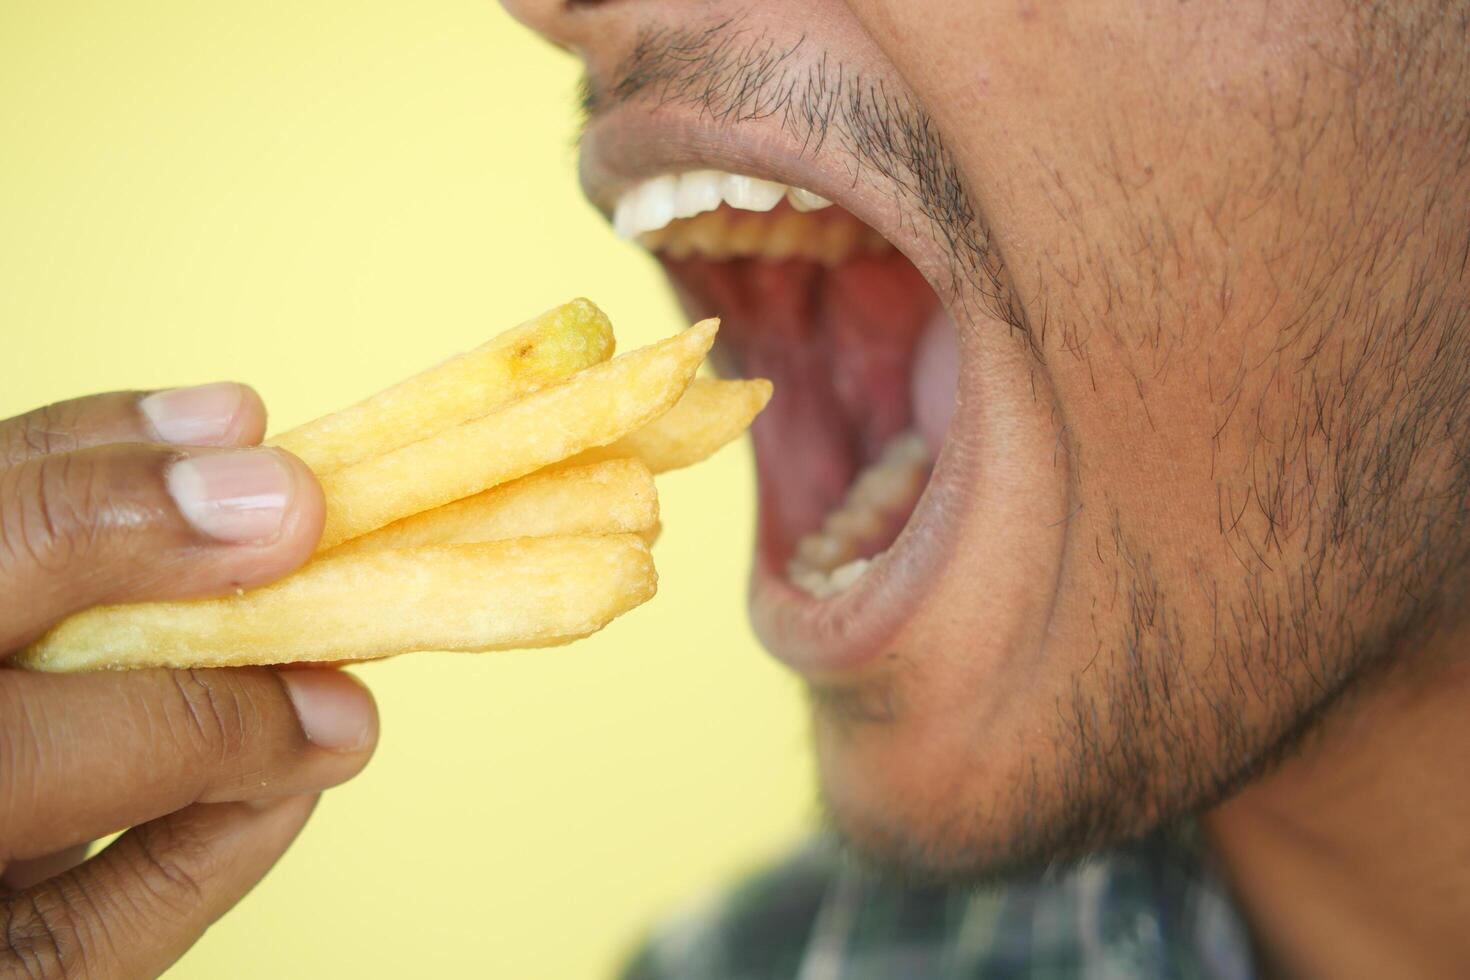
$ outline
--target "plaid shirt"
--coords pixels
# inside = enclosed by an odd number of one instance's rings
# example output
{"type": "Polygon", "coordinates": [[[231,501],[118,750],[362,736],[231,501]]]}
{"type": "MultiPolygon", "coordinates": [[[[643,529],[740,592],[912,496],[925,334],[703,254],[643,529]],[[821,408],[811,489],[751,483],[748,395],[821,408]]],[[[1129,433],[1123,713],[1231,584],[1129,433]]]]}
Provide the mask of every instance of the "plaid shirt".
{"type": "Polygon", "coordinates": [[[932,978],[1035,978],[1248,980],[1256,976],[1248,937],[1194,830],[1161,831],[1066,869],[981,890],[911,887],[880,879],[842,859],[830,842],[816,841],[780,867],[745,884],[712,906],[658,932],[626,971],[625,980],[928,980],[932,978]]]}

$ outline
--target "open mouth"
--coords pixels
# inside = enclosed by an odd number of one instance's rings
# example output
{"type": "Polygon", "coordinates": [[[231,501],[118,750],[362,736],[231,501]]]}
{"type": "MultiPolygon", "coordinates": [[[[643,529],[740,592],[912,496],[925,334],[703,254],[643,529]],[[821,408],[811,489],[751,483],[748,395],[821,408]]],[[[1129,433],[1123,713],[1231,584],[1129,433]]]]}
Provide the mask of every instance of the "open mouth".
{"type": "Polygon", "coordinates": [[[638,242],[659,256],[690,315],[722,317],[723,323],[714,363],[723,374],[771,378],[776,394],[754,429],[760,501],[757,600],[763,584],[787,602],[834,603],[861,589],[900,546],[942,448],[956,396],[958,360],[954,321],[917,267],[885,237],[840,206],[809,191],[759,178],[711,170],[695,170],[647,179],[626,189],[615,203],[614,226],[620,235],[638,242]]]}

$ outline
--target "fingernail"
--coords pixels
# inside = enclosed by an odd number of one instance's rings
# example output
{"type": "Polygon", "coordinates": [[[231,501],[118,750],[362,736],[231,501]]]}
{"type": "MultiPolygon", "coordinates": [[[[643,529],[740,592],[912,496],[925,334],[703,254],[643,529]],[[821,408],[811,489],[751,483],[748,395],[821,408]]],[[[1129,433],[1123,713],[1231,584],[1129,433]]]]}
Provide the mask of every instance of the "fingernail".
{"type": "Polygon", "coordinates": [[[361,750],[371,742],[376,724],[376,718],[371,699],[363,685],[351,675],[332,669],[300,669],[278,671],[293,704],[307,738],[314,744],[333,751],[350,752],[361,750]]]}
{"type": "Polygon", "coordinates": [[[218,445],[230,443],[236,427],[236,417],[240,411],[244,397],[242,386],[233,383],[223,382],[197,386],[164,390],[148,395],[138,405],[161,441],[186,445],[218,445]]]}
{"type": "Polygon", "coordinates": [[[247,450],[186,457],[174,463],[167,474],[168,488],[183,515],[199,531],[222,542],[235,543],[268,541],[279,534],[295,488],[292,474],[282,456],[270,449],[247,450]]]}

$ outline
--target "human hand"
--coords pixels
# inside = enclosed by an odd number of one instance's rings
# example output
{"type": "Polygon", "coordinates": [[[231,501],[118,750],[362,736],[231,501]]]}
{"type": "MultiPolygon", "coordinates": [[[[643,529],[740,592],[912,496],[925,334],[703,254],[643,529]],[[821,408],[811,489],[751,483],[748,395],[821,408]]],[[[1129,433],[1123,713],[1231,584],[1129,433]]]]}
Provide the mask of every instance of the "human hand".
{"type": "MultiPolygon", "coordinates": [[[[162,972],[264,875],[302,829],[320,791],[351,778],[367,763],[377,740],[376,710],[364,686],[336,670],[158,670],[59,676],[0,668],[0,972],[31,976],[146,976],[162,972]],[[133,829],[83,864],[87,842],[124,828],[133,829]]],[[[321,490],[305,464],[286,453],[258,447],[266,415],[258,396],[245,386],[221,384],[154,393],[114,393],[70,401],[0,422],[0,657],[7,656],[74,611],[104,603],[204,597],[265,584],[294,570],[312,554],[324,521],[321,490]]]]}

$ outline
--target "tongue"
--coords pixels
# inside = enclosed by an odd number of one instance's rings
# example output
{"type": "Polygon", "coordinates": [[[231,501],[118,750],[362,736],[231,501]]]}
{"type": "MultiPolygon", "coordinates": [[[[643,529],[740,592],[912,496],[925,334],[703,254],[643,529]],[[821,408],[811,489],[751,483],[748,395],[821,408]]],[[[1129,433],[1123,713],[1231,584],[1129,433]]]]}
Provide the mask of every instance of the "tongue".
{"type": "Polygon", "coordinates": [[[936,458],[944,441],[955,405],[958,379],[958,354],[955,322],[941,306],[927,323],[914,356],[911,392],[914,420],[928,447],[932,458],[936,458]]]}

